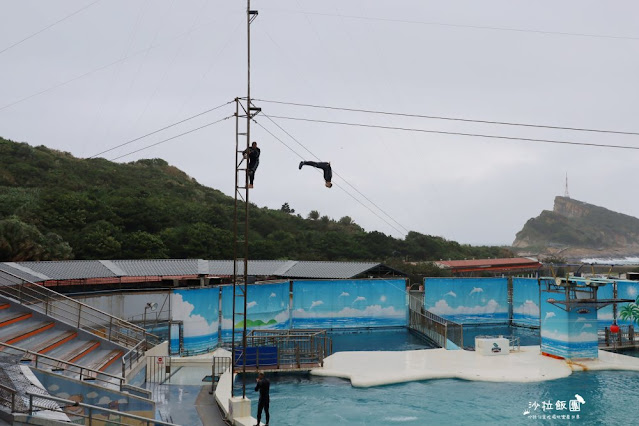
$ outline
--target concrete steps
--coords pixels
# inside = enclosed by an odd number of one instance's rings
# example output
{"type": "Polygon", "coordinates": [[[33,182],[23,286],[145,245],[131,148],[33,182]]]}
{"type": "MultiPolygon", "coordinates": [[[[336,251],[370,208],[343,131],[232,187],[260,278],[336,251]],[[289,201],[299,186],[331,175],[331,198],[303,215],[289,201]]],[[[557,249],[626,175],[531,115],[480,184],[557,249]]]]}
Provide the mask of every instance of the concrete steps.
{"type": "Polygon", "coordinates": [[[121,376],[121,359],[127,351],[122,348],[90,336],[66,324],[59,323],[41,314],[30,312],[27,307],[8,301],[0,300],[0,342],[6,343],[33,352],[22,356],[22,362],[32,364],[36,357],[35,353],[44,354],[58,360],[43,360],[38,363],[38,368],[48,370],[60,372],[66,376],[79,378],[79,369],[75,367],[71,368],[68,363],[74,364],[97,371],[88,376],[86,370],[82,374],[82,379],[95,379],[102,372],[121,376]]]}
{"type": "Polygon", "coordinates": [[[2,337],[1,341],[8,344],[14,344],[28,338],[36,335],[52,328],[55,326],[55,322],[51,321],[42,321],[33,323],[25,324],[25,327],[21,327],[17,329],[8,335],[2,337]]]}

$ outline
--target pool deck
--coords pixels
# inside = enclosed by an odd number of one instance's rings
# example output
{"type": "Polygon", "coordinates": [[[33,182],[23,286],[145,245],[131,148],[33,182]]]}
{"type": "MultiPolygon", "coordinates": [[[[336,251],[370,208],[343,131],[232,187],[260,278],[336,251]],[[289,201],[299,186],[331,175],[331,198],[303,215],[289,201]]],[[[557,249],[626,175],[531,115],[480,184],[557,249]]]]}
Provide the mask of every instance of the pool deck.
{"type": "Polygon", "coordinates": [[[418,350],[398,352],[389,351],[349,352],[337,352],[325,359],[323,368],[313,369],[310,374],[348,379],[354,387],[367,387],[415,381],[434,379],[455,378],[474,381],[511,382],[537,382],[557,379],[569,376],[574,371],[599,370],[622,370],[639,371],[639,358],[599,350],[599,360],[563,360],[541,355],[540,346],[522,346],[521,351],[499,356],[485,356],[473,351],[437,349],[418,350]]]}

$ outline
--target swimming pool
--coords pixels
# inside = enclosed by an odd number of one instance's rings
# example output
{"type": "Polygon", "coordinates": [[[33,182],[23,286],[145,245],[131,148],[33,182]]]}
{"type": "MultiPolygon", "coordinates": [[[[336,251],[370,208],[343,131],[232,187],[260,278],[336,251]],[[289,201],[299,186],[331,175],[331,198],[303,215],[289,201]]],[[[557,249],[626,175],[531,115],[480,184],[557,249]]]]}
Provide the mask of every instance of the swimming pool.
{"type": "MultiPolygon", "coordinates": [[[[357,425],[492,424],[534,424],[538,422],[553,424],[610,424],[628,421],[627,407],[634,407],[639,401],[639,373],[620,371],[578,372],[566,378],[546,382],[524,383],[499,383],[466,381],[455,379],[432,380],[366,388],[353,388],[348,380],[304,374],[271,374],[271,423],[279,425],[327,425],[334,424],[357,425]],[[586,404],[579,404],[575,394],[583,398],[586,404]]],[[[430,347],[426,342],[404,330],[362,332],[353,334],[338,333],[333,335],[334,350],[411,350],[430,347]]],[[[538,344],[538,331],[516,327],[465,327],[465,344],[470,346],[475,335],[488,334],[518,335],[522,340],[522,345],[538,344]]],[[[246,394],[252,401],[252,415],[256,416],[257,396],[254,390],[255,376],[247,377],[246,394]]],[[[241,380],[236,380],[236,392],[241,393],[241,380]]]]}
{"type": "MultiPolygon", "coordinates": [[[[499,424],[536,424],[541,421],[551,424],[627,424],[629,417],[628,410],[639,402],[639,373],[618,371],[576,373],[567,378],[545,382],[527,383],[506,383],[472,382],[453,379],[424,381],[369,388],[353,388],[347,380],[307,375],[271,375],[271,423],[279,425],[322,425],[337,424],[350,425],[499,424]],[[579,404],[579,411],[570,411],[570,400],[577,401],[576,394],[583,398],[586,404],[579,404]],[[576,417],[569,420],[560,418],[563,414],[576,417]],[[562,407],[561,402],[565,402],[565,409],[557,409],[562,407]]],[[[252,412],[254,417],[257,409],[257,399],[252,389],[247,390],[247,396],[252,398],[252,412]]]]}

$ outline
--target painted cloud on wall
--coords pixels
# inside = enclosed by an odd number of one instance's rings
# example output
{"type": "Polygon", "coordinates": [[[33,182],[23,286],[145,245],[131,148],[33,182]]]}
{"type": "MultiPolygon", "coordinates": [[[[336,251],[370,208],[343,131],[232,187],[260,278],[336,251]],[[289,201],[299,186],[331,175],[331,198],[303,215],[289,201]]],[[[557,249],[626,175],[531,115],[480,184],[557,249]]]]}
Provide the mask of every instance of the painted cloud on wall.
{"type": "Polygon", "coordinates": [[[557,330],[548,330],[542,328],[541,333],[542,337],[565,342],[588,342],[597,341],[598,339],[597,333],[591,332],[582,332],[578,334],[571,334],[570,336],[566,333],[562,333],[557,330]]]}
{"type": "Polygon", "coordinates": [[[218,329],[218,323],[217,319],[210,323],[202,316],[197,314],[193,315],[192,313],[196,307],[187,301],[183,300],[183,294],[177,292],[173,294],[172,301],[172,306],[173,320],[184,322],[184,336],[186,337],[216,334],[218,329]]]}
{"type": "Polygon", "coordinates": [[[377,317],[403,317],[407,314],[403,311],[397,311],[393,306],[382,308],[381,305],[370,305],[363,309],[357,309],[346,307],[337,312],[310,312],[300,308],[294,311],[294,318],[337,318],[360,317],[366,317],[370,316],[377,317]]]}
{"type": "Polygon", "coordinates": [[[540,309],[538,305],[534,301],[530,300],[526,300],[524,303],[516,307],[513,307],[513,313],[536,317],[540,316],[540,309]]]}
{"type": "Polygon", "coordinates": [[[501,305],[494,299],[489,300],[485,305],[469,306],[465,306],[461,305],[453,308],[448,304],[446,300],[442,299],[435,303],[435,305],[429,309],[432,312],[439,315],[448,315],[471,314],[488,314],[509,312],[507,308],[501,305]]]}

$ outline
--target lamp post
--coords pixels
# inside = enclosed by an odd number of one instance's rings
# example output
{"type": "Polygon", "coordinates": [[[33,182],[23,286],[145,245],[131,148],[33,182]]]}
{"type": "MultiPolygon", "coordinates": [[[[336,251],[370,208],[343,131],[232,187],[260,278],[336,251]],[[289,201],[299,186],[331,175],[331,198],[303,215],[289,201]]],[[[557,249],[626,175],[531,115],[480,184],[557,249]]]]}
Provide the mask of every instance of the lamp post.
{"type": "Polygon", "coordinates": [[[155,311],[157,309],[158,305],[156,302],[147,302],[145,307],[144,310],[143,323],[143,327],[146,331],[146,324],[147,310],[155,311]]]}

